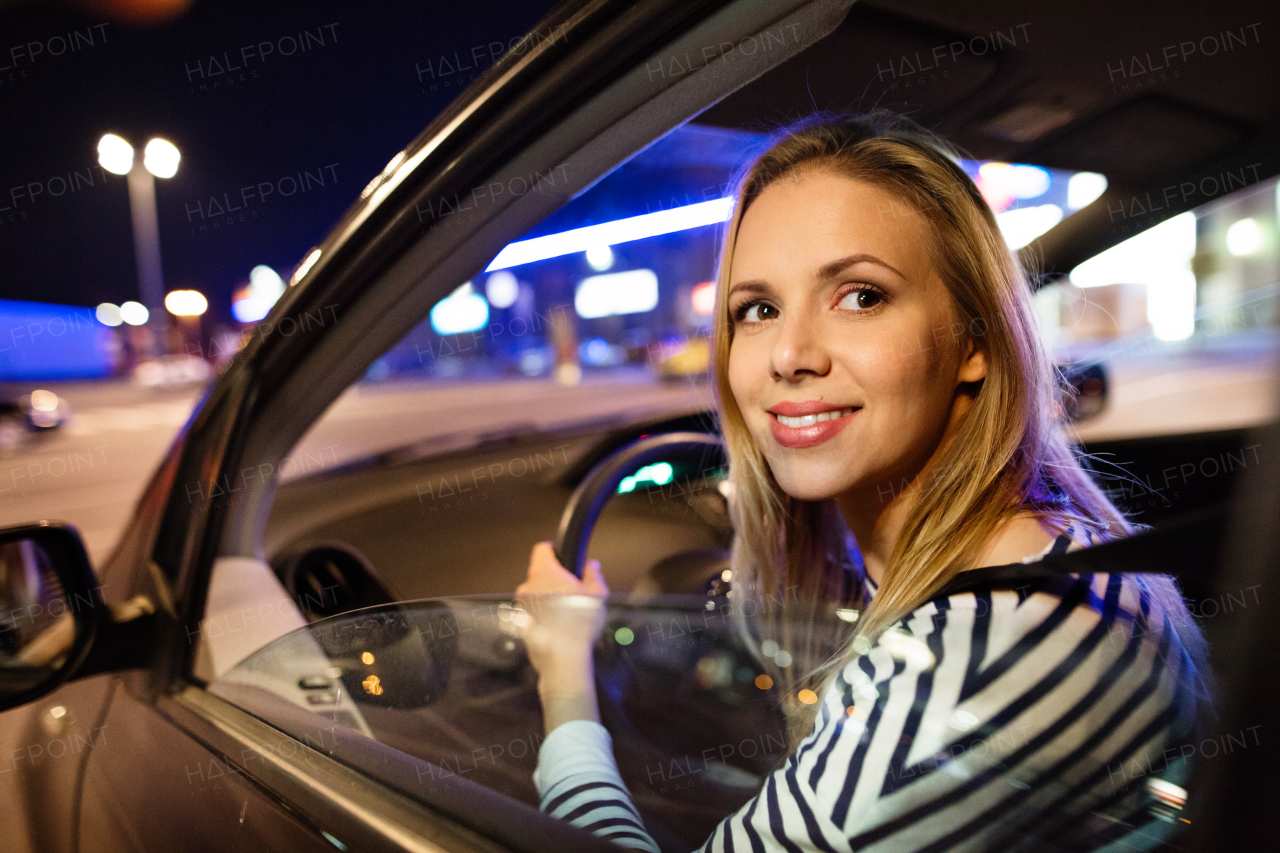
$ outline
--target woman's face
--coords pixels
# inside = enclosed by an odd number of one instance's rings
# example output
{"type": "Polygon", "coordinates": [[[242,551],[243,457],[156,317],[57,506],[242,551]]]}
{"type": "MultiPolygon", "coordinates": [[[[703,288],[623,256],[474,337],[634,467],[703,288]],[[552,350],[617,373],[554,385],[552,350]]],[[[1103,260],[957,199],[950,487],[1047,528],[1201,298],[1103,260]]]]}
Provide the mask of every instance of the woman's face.
{"type": "Polygon", "coordinates": [[[886,190],[827,171],[813,171],[796,179],[784,178],[768,186],[742,216],[730,271],[728,305],[734,329],[728,364],[729,384],[745,421],[784,492],[806,501],[846,496],[887,503],[923,468],[969,400],[956,387],[985,377],[985,360],[955,321],[950,295],[930,259],[931,235],[923,218],[886,190]]]}

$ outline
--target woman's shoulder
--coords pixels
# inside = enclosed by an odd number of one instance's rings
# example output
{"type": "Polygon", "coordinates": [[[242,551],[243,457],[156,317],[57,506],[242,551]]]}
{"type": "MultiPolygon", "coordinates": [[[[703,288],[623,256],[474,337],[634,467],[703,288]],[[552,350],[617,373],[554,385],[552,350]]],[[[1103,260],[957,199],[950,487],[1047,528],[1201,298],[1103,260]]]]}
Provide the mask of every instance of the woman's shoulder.
{"type": "Polygon", "coordinates": [[[1024,557],[1020,562],[975,569],[961,573],[915,612],[970,611],[988,627],[1006,624],[1014,627],[1051,618],[1061,619],[1143,622],[1153,615],[1153,604],[1146,585],[1137,576],[1103,572],[1091,573],[1047,574],[1034,566],[1046,556],[1074,552],[1100,543],[1100,536],[1082,525],[1067,525],[1040,551],[1024,557]]]}
{"type": "Polygon", "coordinates": [[[945,592],[915,612],[970,614],[975,625],[991,631],[1044,625],[1043,633],[1067,623],[1144,623],[1159,615],[1146,586],[1134,576],[1102,572],[1053,575],[1028,575],[1021,577],[1011,574],[979,580],[957,591],[945,592]]]}
{"type": "Polygon", "coordinates": [[[903,660],[927,661],[927,668],[968,670],[1001,661],[1000,670],[1017,663],[1025,676],[1060,666],[1067,659],[1103,663],[1123,654],[1130,642],[1160,644],[1165,622],[1157,604],[1134,576],[1106,573],[1048,576],[1004,577],[971,585],[962,590],[937,596],[913,610],[875,641],[862,668],[884,672],[901,671],[903,660]]]}
{"type": "Polygon", "coordinates": [[[1118,673],[1165,682],[1166,643],[1175,636],[1158,614],[1158,606],[1132,577],[1113,573],[1034,579],[1015,587],[993,585],[935,598],[907,615],[843,668],[828,700],[850,708],[866,706],[859,697],[915,696],[899,711],[909,713],[908,705],[919,704],[944,717],[959,708],[976,720],[989,721],[1003,709],[1036,706],[1038,716],[1080,699],[1081,690],[1112,689],[1118,673]]]}

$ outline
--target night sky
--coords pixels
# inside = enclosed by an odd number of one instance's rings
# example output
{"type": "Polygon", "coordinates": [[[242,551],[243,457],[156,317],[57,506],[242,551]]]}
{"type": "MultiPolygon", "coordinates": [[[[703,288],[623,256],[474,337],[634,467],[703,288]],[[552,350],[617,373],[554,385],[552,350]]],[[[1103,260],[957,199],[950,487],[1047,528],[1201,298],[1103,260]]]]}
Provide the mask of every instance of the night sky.
{"type": "Polygon", "coordinates": [[[230,322],[230,296],[256,264],[269,264],[286,277],[310,247],[318,243],[371,178],[486,66],[498,47],[530,30],[552,3],[536,0],[314,2],[266,7],[265,3],[200,1],[171,24],[144,29],[44,3],[0,9],[0,298],[90,306],[138,298],[126,179],[103,171],[97,163],[96,142],[105,132],[116,132],[140,149],[153,135],[168,138],[183,152],[177,177],[156,182],[166,289],[193,288],[207,294],[212,322],[230,322]]]}

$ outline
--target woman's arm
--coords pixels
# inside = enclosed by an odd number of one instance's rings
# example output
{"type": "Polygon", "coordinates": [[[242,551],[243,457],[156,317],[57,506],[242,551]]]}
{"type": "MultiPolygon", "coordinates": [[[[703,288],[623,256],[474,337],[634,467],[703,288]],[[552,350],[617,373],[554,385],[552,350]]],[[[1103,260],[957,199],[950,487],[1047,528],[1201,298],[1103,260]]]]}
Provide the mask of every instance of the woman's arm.
{"type": "Polygon", "coordinates": [[[563,568],[556,559],[550,543],[542,542],[534,546],[527,579],[516,589],[517,601],[532,619],[523,636],[531,664],[538,673],[538,689],[544,712],[545,733],[549,734],[564,723],[575,720],[600,721],[595,689],[592,650],[602,631],[605,619],[604,598],[609,594],[597,561],[589,561],[581,581],[563,568]]]}
{"type": "Polygon", "coordinates": [[[610,736],[600,723],[592,651],[604,627],[606,586],[597,561],[589,561],[580,581],[557,562],[550,542],[534,546],[527,580],[517,588],[517,600],[532,619],[523,636],[530,662],[538,673],[538,690],[543,709],[546,739],[541,746],[534,781],[545,812],[624,846],[658,853],[658,848],[646,831],[614,761],[610,736]]]}

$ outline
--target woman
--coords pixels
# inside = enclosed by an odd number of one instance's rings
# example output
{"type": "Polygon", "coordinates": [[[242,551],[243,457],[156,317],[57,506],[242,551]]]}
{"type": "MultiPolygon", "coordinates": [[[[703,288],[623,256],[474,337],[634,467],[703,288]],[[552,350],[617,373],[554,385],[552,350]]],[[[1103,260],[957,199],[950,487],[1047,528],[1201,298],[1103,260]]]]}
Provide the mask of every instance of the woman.
{"type": "MultiPolygon", "coordinates": [[[[1056,374],[1037,334],[1029,286],[978,190],[939,140],[899,118],[815,119],[785,133],[745,172],[726,237],[718,281],[713,365],[733,488],[735,597],[790,602],[760,627],[794,650],[817,641],[799,615],[820,602],[842,602],[858,555],[858,633],[813,672],[776,671],[795,735],[792,752],[756,797],[719,826],[705,845],[708,850],[794,850],[1091,849],[1110,836],[1144,832],[1150,820],[1144,773],[1172,778],[1169,756],[1192,734],[1201,684],[1202,639],[1171,578],[1083,574],[1010,588],[990,583],[947,595],[943,588],[968,569],[1023,562],[1127,534],[1132,527],[1083,471],[1061,430],[1056,374]]],[[[546,810],[631,848],[656,850],[613,763],[609,736],[598,723],[590,648],[602,625],[597,596],[607,593],[597,565],[579,582],[559,566],[546,543],[536,547],[521,597],[573,591],[561,607],[539,606],[527,645],[537,671],[548,733],[535,778],[546,810]]]]}

